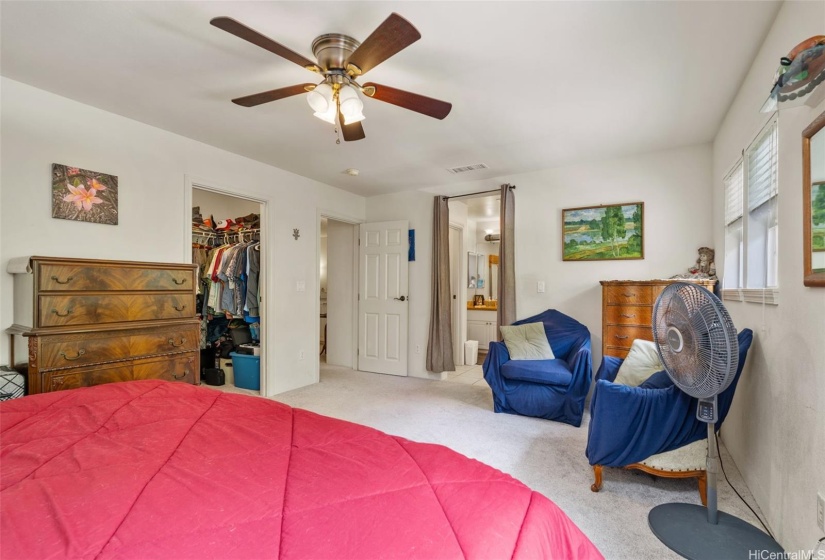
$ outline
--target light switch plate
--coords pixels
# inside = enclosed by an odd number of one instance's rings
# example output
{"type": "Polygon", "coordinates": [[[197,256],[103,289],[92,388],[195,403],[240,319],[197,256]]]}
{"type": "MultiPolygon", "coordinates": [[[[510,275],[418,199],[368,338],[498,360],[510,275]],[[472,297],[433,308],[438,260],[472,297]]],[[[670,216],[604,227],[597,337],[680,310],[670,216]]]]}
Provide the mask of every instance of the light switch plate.
{"type": "Polygon", "coordinates": [[[537,284],[537,292],[540,293],[545,293],[545,281],[538,281],[537,284]]]}
{"type": "Polygon", "coordinates": [[[296,283],[296,291],[299,292],[305,292],[306,290],[306,282],[303,280],[298,280],[296,283]]]}

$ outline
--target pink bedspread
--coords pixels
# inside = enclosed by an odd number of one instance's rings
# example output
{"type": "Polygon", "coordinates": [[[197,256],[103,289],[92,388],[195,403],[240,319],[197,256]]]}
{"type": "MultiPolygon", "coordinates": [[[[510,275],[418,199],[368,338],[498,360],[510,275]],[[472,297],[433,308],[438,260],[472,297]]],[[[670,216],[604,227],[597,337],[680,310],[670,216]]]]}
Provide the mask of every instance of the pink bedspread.
{"type": "Polygon", "coordinates": [[[601,558],[600,553],[556,505],[509,476],[442,446],[411,442],[363,426],[333,419],[264,399],[224,393],[185,384],[151,380],[119,383],[27,397],[0,403],[0,556],[5,560],[16,558],[359,558],[601,558]]]}

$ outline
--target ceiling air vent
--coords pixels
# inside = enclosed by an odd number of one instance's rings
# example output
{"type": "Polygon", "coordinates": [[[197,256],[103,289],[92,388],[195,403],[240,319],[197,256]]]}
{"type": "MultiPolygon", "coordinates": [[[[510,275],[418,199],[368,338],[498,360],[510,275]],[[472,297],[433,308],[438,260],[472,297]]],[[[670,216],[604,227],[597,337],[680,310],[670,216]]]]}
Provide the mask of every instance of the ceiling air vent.
{"type": "Polygon", "coordinates": [[[475,164],[457,167],[451,168],[447,168],[448,171],[453,174],[457,174],[483,169],[487,169],[490,167],[483,163],[479,163],[475,164]]]}

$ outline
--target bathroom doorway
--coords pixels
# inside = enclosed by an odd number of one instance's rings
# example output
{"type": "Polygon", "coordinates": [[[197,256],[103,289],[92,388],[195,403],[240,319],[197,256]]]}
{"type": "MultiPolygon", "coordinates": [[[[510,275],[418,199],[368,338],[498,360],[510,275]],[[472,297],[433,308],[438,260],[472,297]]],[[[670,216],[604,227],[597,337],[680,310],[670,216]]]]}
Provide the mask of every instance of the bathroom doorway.
{"type": "Polygon", "coordinates": [[[451,227],[450,238],[451,278],[455,275],[454,285],[458,281],[458,306],[454,305],[453,318],[455,346],[459,346],[455,354],[456,366],[474,366],[483,362],[491,341],[499,340],[496,328],[499,242],[500,236],[500,195],[483,195],[478,197],[456,198],[449,200],[450,223],[451,227]],[[478,341],[478,355],[475,363],[468,363],[464,350],[464,341],[478,341]],[[461,230],[460,245],[453,240],[454,228],[461,230]]]}

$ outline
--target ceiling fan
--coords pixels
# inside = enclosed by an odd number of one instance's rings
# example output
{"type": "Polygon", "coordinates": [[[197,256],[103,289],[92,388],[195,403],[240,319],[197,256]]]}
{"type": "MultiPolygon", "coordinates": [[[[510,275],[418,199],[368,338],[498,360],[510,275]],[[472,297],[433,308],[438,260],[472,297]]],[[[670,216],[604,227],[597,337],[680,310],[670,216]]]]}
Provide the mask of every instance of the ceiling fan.
{"type": "Polygon", "coordinates": [[[307,100],[318,118],[334,124],[340,121],[344,141],[362,140],[365,136],[361,122],[364,117],[358,91],[369,97],[439,119],[445,119],[453,106],[449,103],[417,94],[374,83],[359,84],[356,79],[421,38],[419,33],[406,19],[393,12],[369,37],[360,43],[351,37],[335,33],[321,35],[312,42],[312,50],[318,62],[312,61],[233,19],[228,17],[218,17],[209,21],[212,25],[323,76],[323,80],[320,84],[303,83],[233,99],[236,104],[249,107],[308,92],[307,100]]]}

